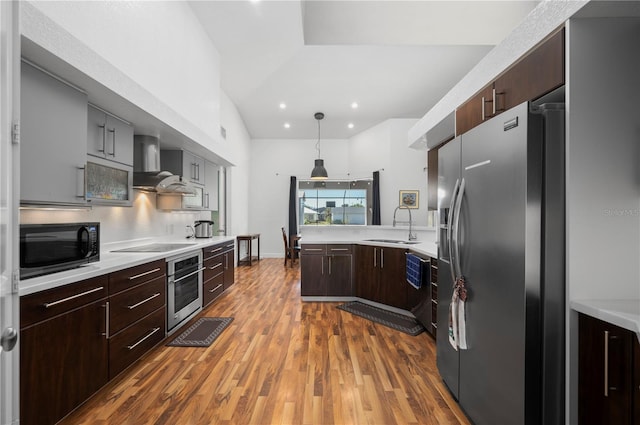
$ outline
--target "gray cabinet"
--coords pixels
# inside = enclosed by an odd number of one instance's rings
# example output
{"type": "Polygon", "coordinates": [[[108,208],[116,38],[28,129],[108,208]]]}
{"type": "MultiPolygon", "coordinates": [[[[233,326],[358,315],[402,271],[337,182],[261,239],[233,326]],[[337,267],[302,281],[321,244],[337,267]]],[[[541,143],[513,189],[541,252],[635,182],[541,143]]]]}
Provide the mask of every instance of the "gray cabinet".
{"type": "Polygon", "coordinates": [[[208,161],[205,161],[205,189],[204,208],[208,210],[217,211],[218,209],[218,184],[219,180],[218,177],[219,167],[218,165],[208,161]]]}
{"type": "Polygon", "coordinates": [[[85,176],[87,123],[87,95],[53,76],[23,61],[21,65],[21,163],[20,179],[21,202],[27,204],[85,205],[85,176]]]}
{"type": "Polygon", "coordinates": [[[161,168],[174,174],[179,175],[193,183],[203,185],[205,184],[205,160],[187,151],[181,150],[162,150],[161,155],[161,168]]]}
{"type": "Polygon", "coordinates": [[[106,159],[126,165],[133,166],[133,127],[128,123],[90,104],[88,108],[87,141],[87,154],[106,159]]]}

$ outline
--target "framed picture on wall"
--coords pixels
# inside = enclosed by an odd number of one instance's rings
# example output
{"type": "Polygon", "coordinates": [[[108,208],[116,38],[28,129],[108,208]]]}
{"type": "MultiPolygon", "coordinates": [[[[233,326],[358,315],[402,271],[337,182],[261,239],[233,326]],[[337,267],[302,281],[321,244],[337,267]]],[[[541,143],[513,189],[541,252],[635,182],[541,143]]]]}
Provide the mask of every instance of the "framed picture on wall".
{"type": "Polygon", "coordinates": [[[419,190],[399,190],[399,206],[409,208],[415,209],[419,208],[419,190]]]}

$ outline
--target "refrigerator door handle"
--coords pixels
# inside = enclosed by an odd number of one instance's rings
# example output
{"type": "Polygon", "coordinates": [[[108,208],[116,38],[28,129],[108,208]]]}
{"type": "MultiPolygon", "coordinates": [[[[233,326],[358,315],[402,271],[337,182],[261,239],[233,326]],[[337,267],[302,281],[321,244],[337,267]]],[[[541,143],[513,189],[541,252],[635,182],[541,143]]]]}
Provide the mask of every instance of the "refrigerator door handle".
{"type": "Polygon", "coordinates": [[[451,244],[454,255],[451,260],[453,268],[457,278],[462,275],[460,260],[460,251],[459,246],[460,242],[459,238],[460,238],[459,226],[460,222],[460,213],[464,194],[465,186],[465,179],[463,178],[460,185],[457,196],[457,200],[454,213],[454,219],[452,234],[452,242],[451,244]]]}
{"type": "Polygon", "coordinates": [[[455,183],[450,202],[447,220],[447,245],[448,251],[449,261],[451,265],[450,268],[452,281],[452,285],[455,284],[456,278],[456,271],[454,270],[452,242],[452,231],[454,211],[458,191],[460,183],[460,181],[458,178],[455,183]]]}

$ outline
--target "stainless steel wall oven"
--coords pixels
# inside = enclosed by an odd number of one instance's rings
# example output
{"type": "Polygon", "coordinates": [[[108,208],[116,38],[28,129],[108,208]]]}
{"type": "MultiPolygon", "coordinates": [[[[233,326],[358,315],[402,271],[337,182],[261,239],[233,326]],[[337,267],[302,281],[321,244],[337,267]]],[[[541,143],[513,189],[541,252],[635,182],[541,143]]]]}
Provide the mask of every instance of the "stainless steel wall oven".
{"type": "Polygon", "coordinates": [[[180,323],[190,318],[202,309],[202,272],[205,268],[202,264],[202,250],[185,254],[167,259],[167,328],[169,332],[180,323]]]}

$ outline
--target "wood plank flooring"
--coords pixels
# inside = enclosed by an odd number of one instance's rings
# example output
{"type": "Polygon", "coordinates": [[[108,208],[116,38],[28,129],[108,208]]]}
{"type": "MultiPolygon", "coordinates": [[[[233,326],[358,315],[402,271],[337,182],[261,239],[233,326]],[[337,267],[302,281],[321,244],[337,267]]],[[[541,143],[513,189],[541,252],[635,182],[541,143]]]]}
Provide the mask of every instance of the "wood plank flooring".
{"type": "Polygon", "coordinates": [[[236,269],[236,283],[198,316],[231,316],[235,319],[209,348],[192,348],[159,346],[109,384],[61,423],[66,424],[265,424],[465,424],[469,423],[441,381],[436,369],[434,340],[425,333],[413,337],[335,308],[338,303],[300,302],[300,266],[283,268],[282,259],[262,259],[251,267],[241,266],[236,269]]]}

